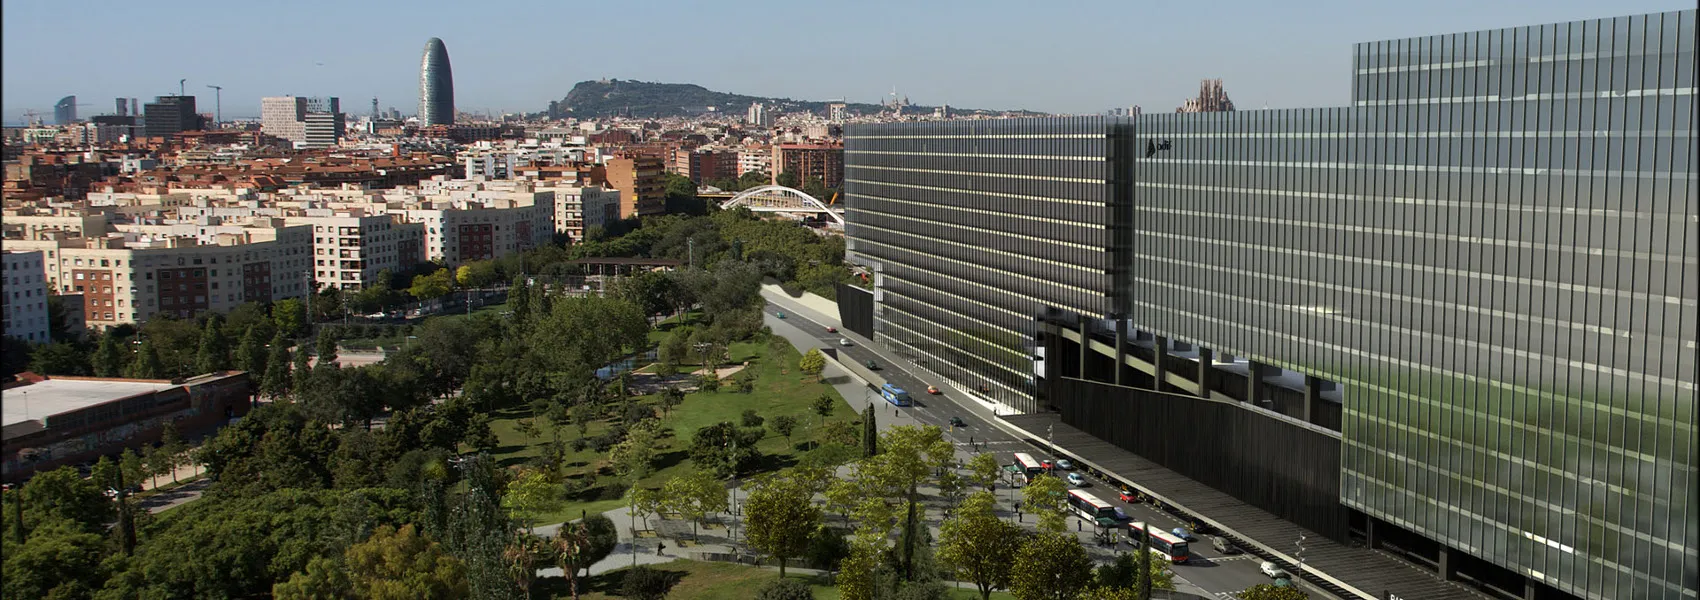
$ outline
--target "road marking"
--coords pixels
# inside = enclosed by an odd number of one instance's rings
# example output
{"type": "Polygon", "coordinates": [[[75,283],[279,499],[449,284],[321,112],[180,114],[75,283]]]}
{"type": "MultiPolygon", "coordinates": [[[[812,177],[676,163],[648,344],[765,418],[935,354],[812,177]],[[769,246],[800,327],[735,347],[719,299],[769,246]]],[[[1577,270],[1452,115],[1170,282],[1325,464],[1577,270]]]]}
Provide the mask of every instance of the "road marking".
{"type": "Polygon", "coordinates": [[[1238,554],[1240,555],[1224,556],[1220,556],[1208,557],[1207,560],[1216,563],[1232,561],[1248,561],[1257,557],[1247,554],[1238,554]]]}

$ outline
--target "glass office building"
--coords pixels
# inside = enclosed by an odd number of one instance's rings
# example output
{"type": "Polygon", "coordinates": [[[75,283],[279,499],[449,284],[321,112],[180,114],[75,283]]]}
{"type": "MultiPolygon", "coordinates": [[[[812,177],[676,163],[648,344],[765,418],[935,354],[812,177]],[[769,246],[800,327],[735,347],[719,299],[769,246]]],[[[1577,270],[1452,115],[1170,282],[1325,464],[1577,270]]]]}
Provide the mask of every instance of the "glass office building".
{"type": "Polygon", "coordinates": [[[455,113],[452,68],[445,44],[438,38],[430,38],[426,46],[421,58],[419,119],[422,126],[441,125],[454,125],[455,113]]]}
{"type": "Polygon", "coordinates": [[[1102,154],[1069,151],[1105,179],[1068,188],[1030,177],[1059,162],[1028,146],[1069,147],[1061,140],[1013,137],[1000,146],[967,147],[973,131],[1019,132],[1022,123],[853,126],[846,149],[876,149],[882,154],[847,153],[851,231],[857,253],[886,270],[881,333],[925,355],[971,366],[965,384],[985,372],[972,349],[948,343],[964,326],[1014,330],[1017,318],[1051,306],[1094,318],[1123,314],[1140,330],[1338,383],[1343,405],[1341,504],[1567,593],[1590,598],[1694,598],[1700,579],[1700,504],[1697,500],[1697,331],[1700,327],[1700,203],[1695,164],[1695,10],[1667,13],[1360,44],[1355,49],[1352,104],[1336,108],[1139,116],[1126,142],[1109,142],[1123,126],[1098,120],[1088,135],[1102,154]],[[1018,198],[991,198],[983,184],[1000,178],[1031,183],[1018,198]],[[1074,221],[1055,230],[1018,226],[1030,214],[1074,221]],[[1077,243],[1085,262],[1041,252],[1077,243]],[[1051,212],[1058,202],[1082,201],[1078,212],[1051,212]]]}
{"type": "Polygon", "coordinates": [[[1107,121],[1097,117],[857,125],[845,140],[848,249],[876,271],[876,333],[880,340],[924,366],[1022,410],[1037,410],[1032,387],[1034,320],[1049,308],[1089,315],[1109,313],[1107,121]]]}

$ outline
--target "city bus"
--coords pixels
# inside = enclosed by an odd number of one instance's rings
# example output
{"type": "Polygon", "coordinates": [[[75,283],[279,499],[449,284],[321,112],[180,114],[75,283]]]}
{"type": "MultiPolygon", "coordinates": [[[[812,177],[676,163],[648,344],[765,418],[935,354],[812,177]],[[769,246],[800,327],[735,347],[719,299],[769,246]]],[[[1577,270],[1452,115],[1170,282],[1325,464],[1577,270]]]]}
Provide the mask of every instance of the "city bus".
{"type": "Polygon", "coordinates": [[[1129,533],[1128,540],[1136,547],[1145,547],[1154,554],[1176,564],[1186,563],[1190,558],[1190,550],[1187,542],[1158,527],[1138,522],[1128,524],[1129,533]],[[1145,540],[1140,539],[1140,529],[1148,527],[1145,540]]]}
{"type": "Polygon", "coordinates": [[[903,389],[887,382],[881,389],[881,393],[882,397],[895,406],[904,407],[912,406],[912,401],[910,395],[903,389]]]}
{"type": "Polygon", "coordinates": [[[1118,516],[1113,505],[1100,499],[1088,492],[1076,489],[1068,492],[1067,500],[1069,507],[1082,517],[1091,521],[1095,521],[1100,518],[1113,520],[1117,520],[1118,516]]]}
{"type": "Polygon", "coordinates": [[[1022,474],[1030,479],[1033,477],[1047,472],[1043,465],[1028,454],[1024,453],[1015,453],[1015,464],[1022,474]]]}

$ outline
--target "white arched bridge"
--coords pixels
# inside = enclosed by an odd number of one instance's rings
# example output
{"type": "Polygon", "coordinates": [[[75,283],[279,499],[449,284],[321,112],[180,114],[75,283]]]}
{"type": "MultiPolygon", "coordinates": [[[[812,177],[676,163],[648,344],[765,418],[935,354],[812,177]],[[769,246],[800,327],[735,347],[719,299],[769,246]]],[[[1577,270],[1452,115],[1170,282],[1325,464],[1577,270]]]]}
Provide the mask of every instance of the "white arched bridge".
{"type": "Polygon", "coordinates": [[[765,185],[737,193],[721,205],[722,210],[743,206],[755,212],[809,213],[826,215],[841,227],[846,223],[839,211],[820,200],[800,190],[780,185],[765,185]]]}

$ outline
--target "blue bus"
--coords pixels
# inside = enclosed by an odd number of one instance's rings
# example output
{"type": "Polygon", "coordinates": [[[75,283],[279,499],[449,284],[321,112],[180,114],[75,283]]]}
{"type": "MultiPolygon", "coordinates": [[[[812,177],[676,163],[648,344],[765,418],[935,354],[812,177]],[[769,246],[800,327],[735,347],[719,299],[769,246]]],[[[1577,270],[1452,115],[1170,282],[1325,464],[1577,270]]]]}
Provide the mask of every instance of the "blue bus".
{"type": "Polygon", "coordinates": [[[887,382],[881,389],[881,395],[889,402],[894,405],[901,407],[907,407],[912,405],[911,396],[903,389],[887,382]]]}

